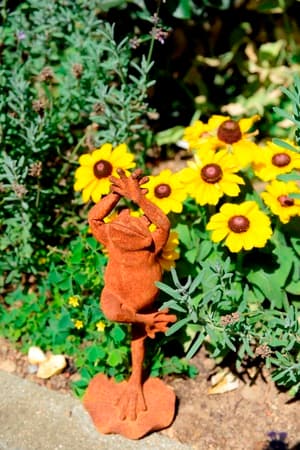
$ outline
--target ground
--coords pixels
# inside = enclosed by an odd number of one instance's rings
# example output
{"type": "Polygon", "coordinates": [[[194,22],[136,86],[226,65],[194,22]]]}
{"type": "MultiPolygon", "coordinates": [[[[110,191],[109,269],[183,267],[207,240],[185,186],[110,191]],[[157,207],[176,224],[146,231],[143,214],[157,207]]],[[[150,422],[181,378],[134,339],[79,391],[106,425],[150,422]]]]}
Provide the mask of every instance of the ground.
{"type": "MultiPolygon", "coordinates": [[[[161,432],[171,438],[190,445],[196,450],[263,450],[279,449],[300,450],[300,427],[299,400],[293,399],[286,393],[281,392],[274,386],[266,369],[256,378],[256,368],[233,381],[233,390],[218,394],[211,393],[212,385],[212,377],[222,369],[216,367],[203,348],[192,362],[198,367],[199,373],[195,379],[186,379],[171,377],[165,380],[175,390],[178,400],[178,406],[176,416],[172,426],[161,432]],[[287,433],[286,446],[281,442],[269,444],[268,432],[287,433]]],[[[47,380],[42,380],[31,374],[26,355],[20,353],[4,339],[0,338],[0,370],[6,370],[45,386],[63,392],[71,392],[70,383],[78,375],[67,368],[64,373],[55,376],[47,380]]],[[[216,389],[226,390],[227,383],[220,382],[216,389]]]]}

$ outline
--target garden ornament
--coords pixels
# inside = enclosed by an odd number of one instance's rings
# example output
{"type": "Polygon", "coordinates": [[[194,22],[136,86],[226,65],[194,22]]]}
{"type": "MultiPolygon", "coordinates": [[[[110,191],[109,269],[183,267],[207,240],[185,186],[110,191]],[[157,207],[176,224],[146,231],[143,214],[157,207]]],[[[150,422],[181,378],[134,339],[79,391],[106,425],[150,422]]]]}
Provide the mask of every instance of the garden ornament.
{"type": "Polygon", "coordinates": [[[170,223],[166,215],[154,204],[145,197],[147,190],[140,187],[149,180],[138,169],[128,176],[119,168],[118,173],[121,178],[111,177],[111,192],[97,203],[89,212],[88,219],[91,230],[96,239],[108,249],[108,262],[105,273],[105,285],[101,294],[101,308],[106,317],[112,321],[132,324],[132,334],[131,349],[132,369],[130,379],[119,383],[103,374],[98,374],[91,380],[84,397],[83,402],[97,429],[104,434],[115,433],[133,439],[138,439],[152,431],[163,429],[170,425],[174,417],[176,397],[174,391],[158,378],[149,378],[144,380],[143,366],[145,351],[145,338],[155,338],[156,333],[166,331],[169,323],[176,322],[176,316],[169,314],[167,309],[155,310],[155,302],[158,292],[156,284],[161,278],[161,268],[158,257],[168,239],[170,228],[170,223]],[[107,223],[104,220],[114,209],[122,197],[133,202],[143,211],[142,217],[133,217],[128,208],[124,209],[111,221],[107,223]],[[155,225],[155,231],[148,230],[150,223],[155,225]]]}

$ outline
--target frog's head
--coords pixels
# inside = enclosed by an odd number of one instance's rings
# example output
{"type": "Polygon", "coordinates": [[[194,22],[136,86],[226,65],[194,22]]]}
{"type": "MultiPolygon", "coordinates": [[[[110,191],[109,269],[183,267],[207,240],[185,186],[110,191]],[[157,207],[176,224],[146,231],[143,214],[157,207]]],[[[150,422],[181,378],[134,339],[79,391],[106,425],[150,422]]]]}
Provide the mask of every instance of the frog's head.
{"type": "Polygon", "coordinates": [[[130,210],[126,208],[122,210],[119,214],[116,219],[111,222],[111,235],[114,244],[119,246],[125,249],[132,250],[142,249],[148,247],[152,244],[152,236],[150,231],[148,227],[150,223],[149,219],[145,216],[135,217],[130,214],[130,210]]]}

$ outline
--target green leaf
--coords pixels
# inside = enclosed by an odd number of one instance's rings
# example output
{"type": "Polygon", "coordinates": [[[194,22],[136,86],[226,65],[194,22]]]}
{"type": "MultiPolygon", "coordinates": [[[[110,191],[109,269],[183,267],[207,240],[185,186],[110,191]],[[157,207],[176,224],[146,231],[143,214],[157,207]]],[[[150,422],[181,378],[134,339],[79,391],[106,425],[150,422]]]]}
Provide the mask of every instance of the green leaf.
{"type": "Polygon", "coordinates": [[[201,242],[198,254],[198,259],[199,261],[203,261],[208,257],[211,252],[213,248],[213,244],[212,241],[208,240],[204,240],[206,241],[201,242]]]}
{"type": "Polygon", "coordinates": [[[204,340],[206,334],[203,330],[197,337],[190,348],[189,349],[186,356],[188,358],[186,359],[190,359],[194,356],[201,346],[204,340]]]}
{"type": "Polygon", "coordinates": [[[173,334],[183,327],[184,326],[191,320],[189,319],[191,318],[187,317],[176,322],[169,328],[168,329],[165,334],[167,335],[165,336],[169,336],[173,334]]]}
{"type": "Polygon", "coordinates": [[[121,343],[124,339],[126,335],[126,334],[123,329],[119,325],[115,325],[113,329],[111,330],[110,335],[116,344],[117,344],[121,343]]]}
{"type": "Polygon", "coordinates": [[[169,300],[171,301],[164,302],[161,308],[159,309],[170,308],[172,310],[184,313],[186,313],[186,309],[185,309],[179,305],[178,304],[175,300],[169,300]]]}
{"type": "Polygon", "coordinates": [[[162,291],[166,293],[171,297],[177,300],[181,300],[182,298],[181,294],[176,290],[165,284],[161,282],[155,282],[156,286],[162,291]]]}
{"type": "Polygon", "coordinates": [[[109,354],[107,361],[107,362],[111,367],[115,367],[120,364],[122,363],[123,357],[123,353],[118,349],[113,349],[109,354]]]}
{"type": "Polygon", "coordinates": [[[273,138],[272,140],[274,144],[286,149],[293,151],[297,153],[299,153],[300,151],[300,149],[299,149],[285,141],[282,140],[278,138],[273,138]]]}
{"type": "Polygon", "coordinates": [[[300,297],[300,280],[298,281],[292,281],[286,286],[285,290],[289,293],[295,295],[299,295],[300,297]]]}
{"type": "Polygon", "coordinates": [[[297,172],[290,172],[292,173],[282,174],[277,176],[277,179],[281,181],[299,181],[300,179],[300,174],[297,172]]]}
{"type": "Polygon", "coordinates": [[[179,19],[190,19],[191,17],[191,9],[190,4],[191,4],[190,0],[179,0],[178,6],[177,7],[173,13],[173,16],[179,19]]]}
{"type": "Polygon", "coordinates": [[[83,242],[79,241],[71,248],[72,255],[70,259],[70,262],[73,264],[80,264],[82,260],[82,256],[83,248],[82,243],[83,242]]]}
{"type": "Polygon", "coordinates": [[[94,363],[97,361],[105,358],[106,354],[102,347],[99,345],[92,345],[86,350],[87,354],[87,358],[89,362],[94,363]]]}
{"type": "Polygon", "coordinates": [[[157,133],[155,138],[156,142],[159,146],[162,145],[168,144],[175,143],[180,139],[181,139],[183,135],[184,127],[180,126],[177,126],[157,133]]]}
{"type": "Polygon", "coordinates": [[[197,258],[198,251],[199,250],[195,247],[191,249],[186,251],[185,254],[185,256],[186,260],[192,264],[194,264],[197,258]]]}
{"type": "Polygon", "coordinates": [[[283,298],[283,293],[281,288],[278,284],[274,284],[274,280],[272,276],[272,278],[266,273],[262,269],[254,271],[254,270],[250,271],[247,277],[248,280],[251,284],[256,286],[265,296],[268,300],[278,308],[282,308],[283,298]]]}

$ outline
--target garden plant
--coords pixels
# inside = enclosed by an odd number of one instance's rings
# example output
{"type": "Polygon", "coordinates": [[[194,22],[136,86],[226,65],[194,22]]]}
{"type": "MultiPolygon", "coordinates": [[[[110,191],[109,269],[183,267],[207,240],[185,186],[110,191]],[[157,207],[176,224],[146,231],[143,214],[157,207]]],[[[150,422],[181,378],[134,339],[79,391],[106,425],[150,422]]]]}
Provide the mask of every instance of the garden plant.
{"type": "MultiPolygon", "coordinates": [[[[1,145],[0,184],[0,247],[2,256],[0,263],[0,333],[26,352],[31,345],[69,356],[82,378],[74,384],[75,394],[82,395],[92,377],[100,371],[119,380],[129,375],[129,327],[107,321],[98,306],[107,259],[105,251],[92,235],[87,224],[87,213],[110,189],[109,176],[117,176],[118,167],[129,173],[139,166],[149,176],[147,197],[167,214],[172,225],[169,241],[160,256],[165,277],[158,285],[161,291],[158,301],[178,317],[165,336],[148,346],[147,363],[153,376],[180,373],[193,377],[197,372],[190,360],[203,345],[218,364],[232,357],[237,368],[251,364],[269,369],[275,383],[296,395],[300,387],[300,262],[300,195],[299,180],[300,158],[300,79],[293,30],[289,33],[289,41],[253,42],[248,22],[235,31],[244,36],[247,60],[242,59],[241,47],[232,45],[230,51],[214,58],[193,56],[177,99],[175,91],[168,113],[158,107],[159,87],[167,70],[159,71],[160,58],[172,36],[171,26],[177,25],[176,31],[191,26],[189,20],[204,22],[213,9],[224,14],[232,8],[231,2],[204,2],[197,8],[194,2],[180,1],[174,10],[168,10],[169,2],[142,7],[122,1],[113,8],[105,1],[100,9],[99,2],[27,0],[13,8],[1,1],[0,56],[0,139],[1,145]],[[212,69],[215,73],[212,90],[223,91],[224,109],[209,91],[208,79],[212,69]],[[131,32],[117,27],[116,11],[128,19],[131,32]],[[206,79],[199,75],[199,64],[210,66],[206,79]],[[187,95],[190,114],[181,105],[181,92],[187,95]],[[234,73],[233,60],[242,62],[234,73]],[[242,84],[241,92],[236,92],[237,80],[242,84]]],[[[288,13],[288,2],[277,2],[284,18],[288,13]]]]}

